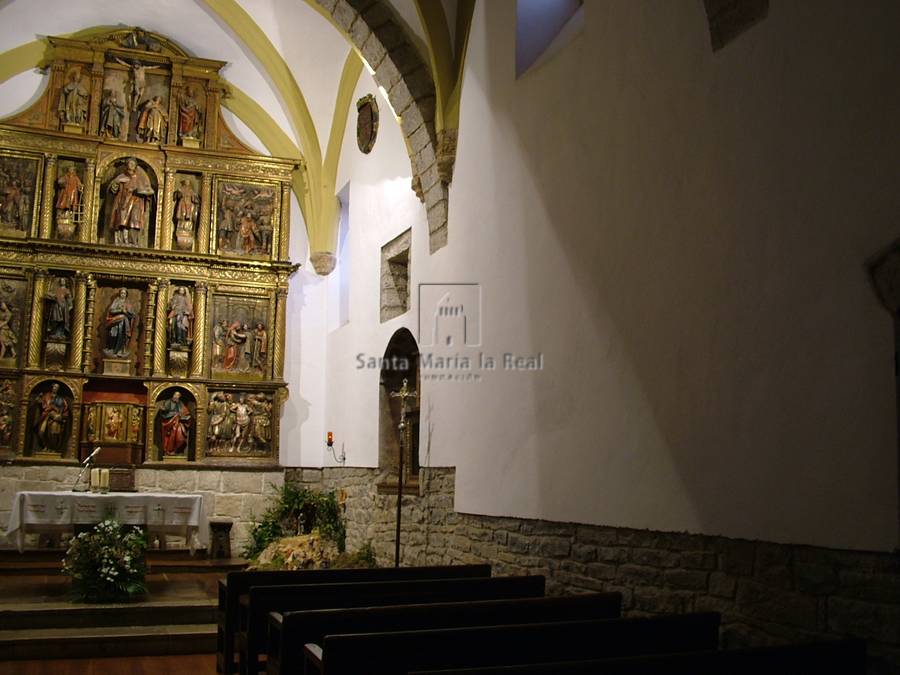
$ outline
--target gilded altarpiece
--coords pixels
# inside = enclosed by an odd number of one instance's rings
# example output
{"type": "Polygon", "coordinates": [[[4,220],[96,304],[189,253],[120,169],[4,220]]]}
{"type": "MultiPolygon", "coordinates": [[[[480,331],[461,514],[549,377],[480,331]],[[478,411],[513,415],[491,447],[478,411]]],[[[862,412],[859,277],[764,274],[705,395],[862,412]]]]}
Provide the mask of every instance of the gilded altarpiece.
{"type": "Polygon", "coordinates": [[[295,269],[288,259],[289,196],[295,161],[256,155],[227,128],[219,112],[225,89],[219,73],[225,63],[191,56],[167,38],[138,29],[119,29],[89,40],[48,38],[46,91],[30,108],[0,124],[0,458],[17,462],[75,464],[100,445],[99,463],[140,465],[158,463],[268,466],[277,462],[280,412],[287,395],[284,370],[287,281],[295,269]]]}

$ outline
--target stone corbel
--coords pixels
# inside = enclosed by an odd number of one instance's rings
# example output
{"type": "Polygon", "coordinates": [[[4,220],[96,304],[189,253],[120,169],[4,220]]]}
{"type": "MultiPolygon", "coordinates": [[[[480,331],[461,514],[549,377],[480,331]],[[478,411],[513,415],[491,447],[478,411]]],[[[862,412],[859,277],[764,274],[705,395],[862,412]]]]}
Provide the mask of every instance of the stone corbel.
{"type": "Polygon", "coordinates": [[[314,252],[310,254],[310,261],[317,274],[322,276],[326,276],[332,272],[336,265],[336,256],[334,253],[326,251],[322,251],[318,252],[314,252]]]}
{"type": "Polygon", "coordinates": [[[437,167],[439,178],[444,184],[449,185],[452,181],[457,145],[458,133],[458,129],[443,129],[438,135],[437,167]]]}

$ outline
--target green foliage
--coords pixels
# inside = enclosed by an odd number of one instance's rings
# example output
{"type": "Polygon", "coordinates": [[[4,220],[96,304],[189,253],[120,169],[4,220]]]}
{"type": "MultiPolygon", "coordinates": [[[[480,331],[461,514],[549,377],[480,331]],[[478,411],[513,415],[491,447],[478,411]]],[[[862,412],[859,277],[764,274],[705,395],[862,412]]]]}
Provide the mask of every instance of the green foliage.
{"type": "Polygon", "coordinates": [[[77,598],[87,602],[110,602],[126,600],[146,592],[144,581],[147,570],[146,559],[147,542],[141,530],[131,527],[124,528],[114,520],[104,520],[89,532],[83,532],[72,539],[63,562],[63,572],[72,578],[73,590],[77,598]]]}
{"type": "Polygon", "coordinates": [[[373,568],[377,567],[374,549],[369,541],[354,553],[341,553],[331,564],[331,568],[373,568]]]}
{"type": "Polygon", "coordinates": [[[280,489],[276,501],[267,508],[260,521],[251,528],[250,539],[243,552],[244,556],[250,559],[257,557],[268,545],[280,538],[297,534],[307,534],[317,529],[323,538],[333,541],[342,553],[345,549],[346,531],[337,497],[334,491],[324,493],[312,491],[287,481],[280,489]]]}

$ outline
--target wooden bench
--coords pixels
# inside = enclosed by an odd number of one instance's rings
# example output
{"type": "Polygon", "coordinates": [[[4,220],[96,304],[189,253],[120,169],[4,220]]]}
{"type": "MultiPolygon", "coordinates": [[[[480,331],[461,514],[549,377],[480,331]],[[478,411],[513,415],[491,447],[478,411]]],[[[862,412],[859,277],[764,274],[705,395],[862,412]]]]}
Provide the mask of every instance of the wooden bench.
{"type": "Polygon", "coordinates": [[[544,576],[523,576],[517,577],[438,579],[421,579],[393,581],[251,587],[249,593],[240,600],[238,631],[235,636],[241,675],[254,674],[261,670],[260,657],[267,653],[268,613],[316,609],[495,599],[521,597],[539,597],[544,595],[545,581],[544,576]]]}
{"type": "Polygon", "coordinates": [[[313,644],[305,646],[306,674],[335,675],[392,675],[417,670],[433,670],[518,663],[540,663],[686,651],[712,650],[717,648],[720,617],[716,612],[643,618],[560,622],[553,623],[358,634],[328,635],[321,646],[313,644]]]}
{"type": "Polygon", "coordinates": [[[564,675],[584,674],[601,675],[722,675],[864,675],[866,671],[866,646],[863,640],[854,638],[797,645],[787,645],[705,652],[699,652],[572,662],[562,662],[527,665],[469,668],[448,670],[416,671],[412,675],[564,675]]]}
{"type": "Polygon", "coordinates": [[[228,573],[225,579],[218,582],[218,603],[217,620],[218,626],[217,671],[228,674],[236,672],[237,666],[234,656],[234,636],[237,629],[238,610],[240,597],[247,594],[251,586],[347,582],[352,581],[374,581],[392,579],[460,578],[491,577],[491,565],[474,565],[432,566],[392,568],[325,569],[290,571],[238,571],[228,573]]]}
{"type": "Polygon", "coordinates": [[[337,609],[327,609],[282,613],[272,612],[269,616],[268,653],[266,662],[268,675],[295,675],[302,672],[304,643],[321,643],[326,635],[333,634],[379,632],[388,631],[549,622],[553,621],[616,618],[620,616],[622,600],[620,593],[596,593],[576,596],[495,600],[337,609]]]}

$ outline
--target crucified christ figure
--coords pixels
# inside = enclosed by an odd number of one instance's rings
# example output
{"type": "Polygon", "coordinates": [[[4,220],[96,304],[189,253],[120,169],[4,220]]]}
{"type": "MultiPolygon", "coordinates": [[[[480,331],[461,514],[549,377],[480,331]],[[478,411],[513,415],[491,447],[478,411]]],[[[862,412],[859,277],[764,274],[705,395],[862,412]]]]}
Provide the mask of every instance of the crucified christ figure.
{"type": "Polygon", "coordinates": [[[118,62],[123,65],[130,68],[132,76],[131,109],[136,111],[141,99],[146,85],[146,74],[147,66],[136,60],[128,62],[118,57],[115,57],[118,62]]]}

